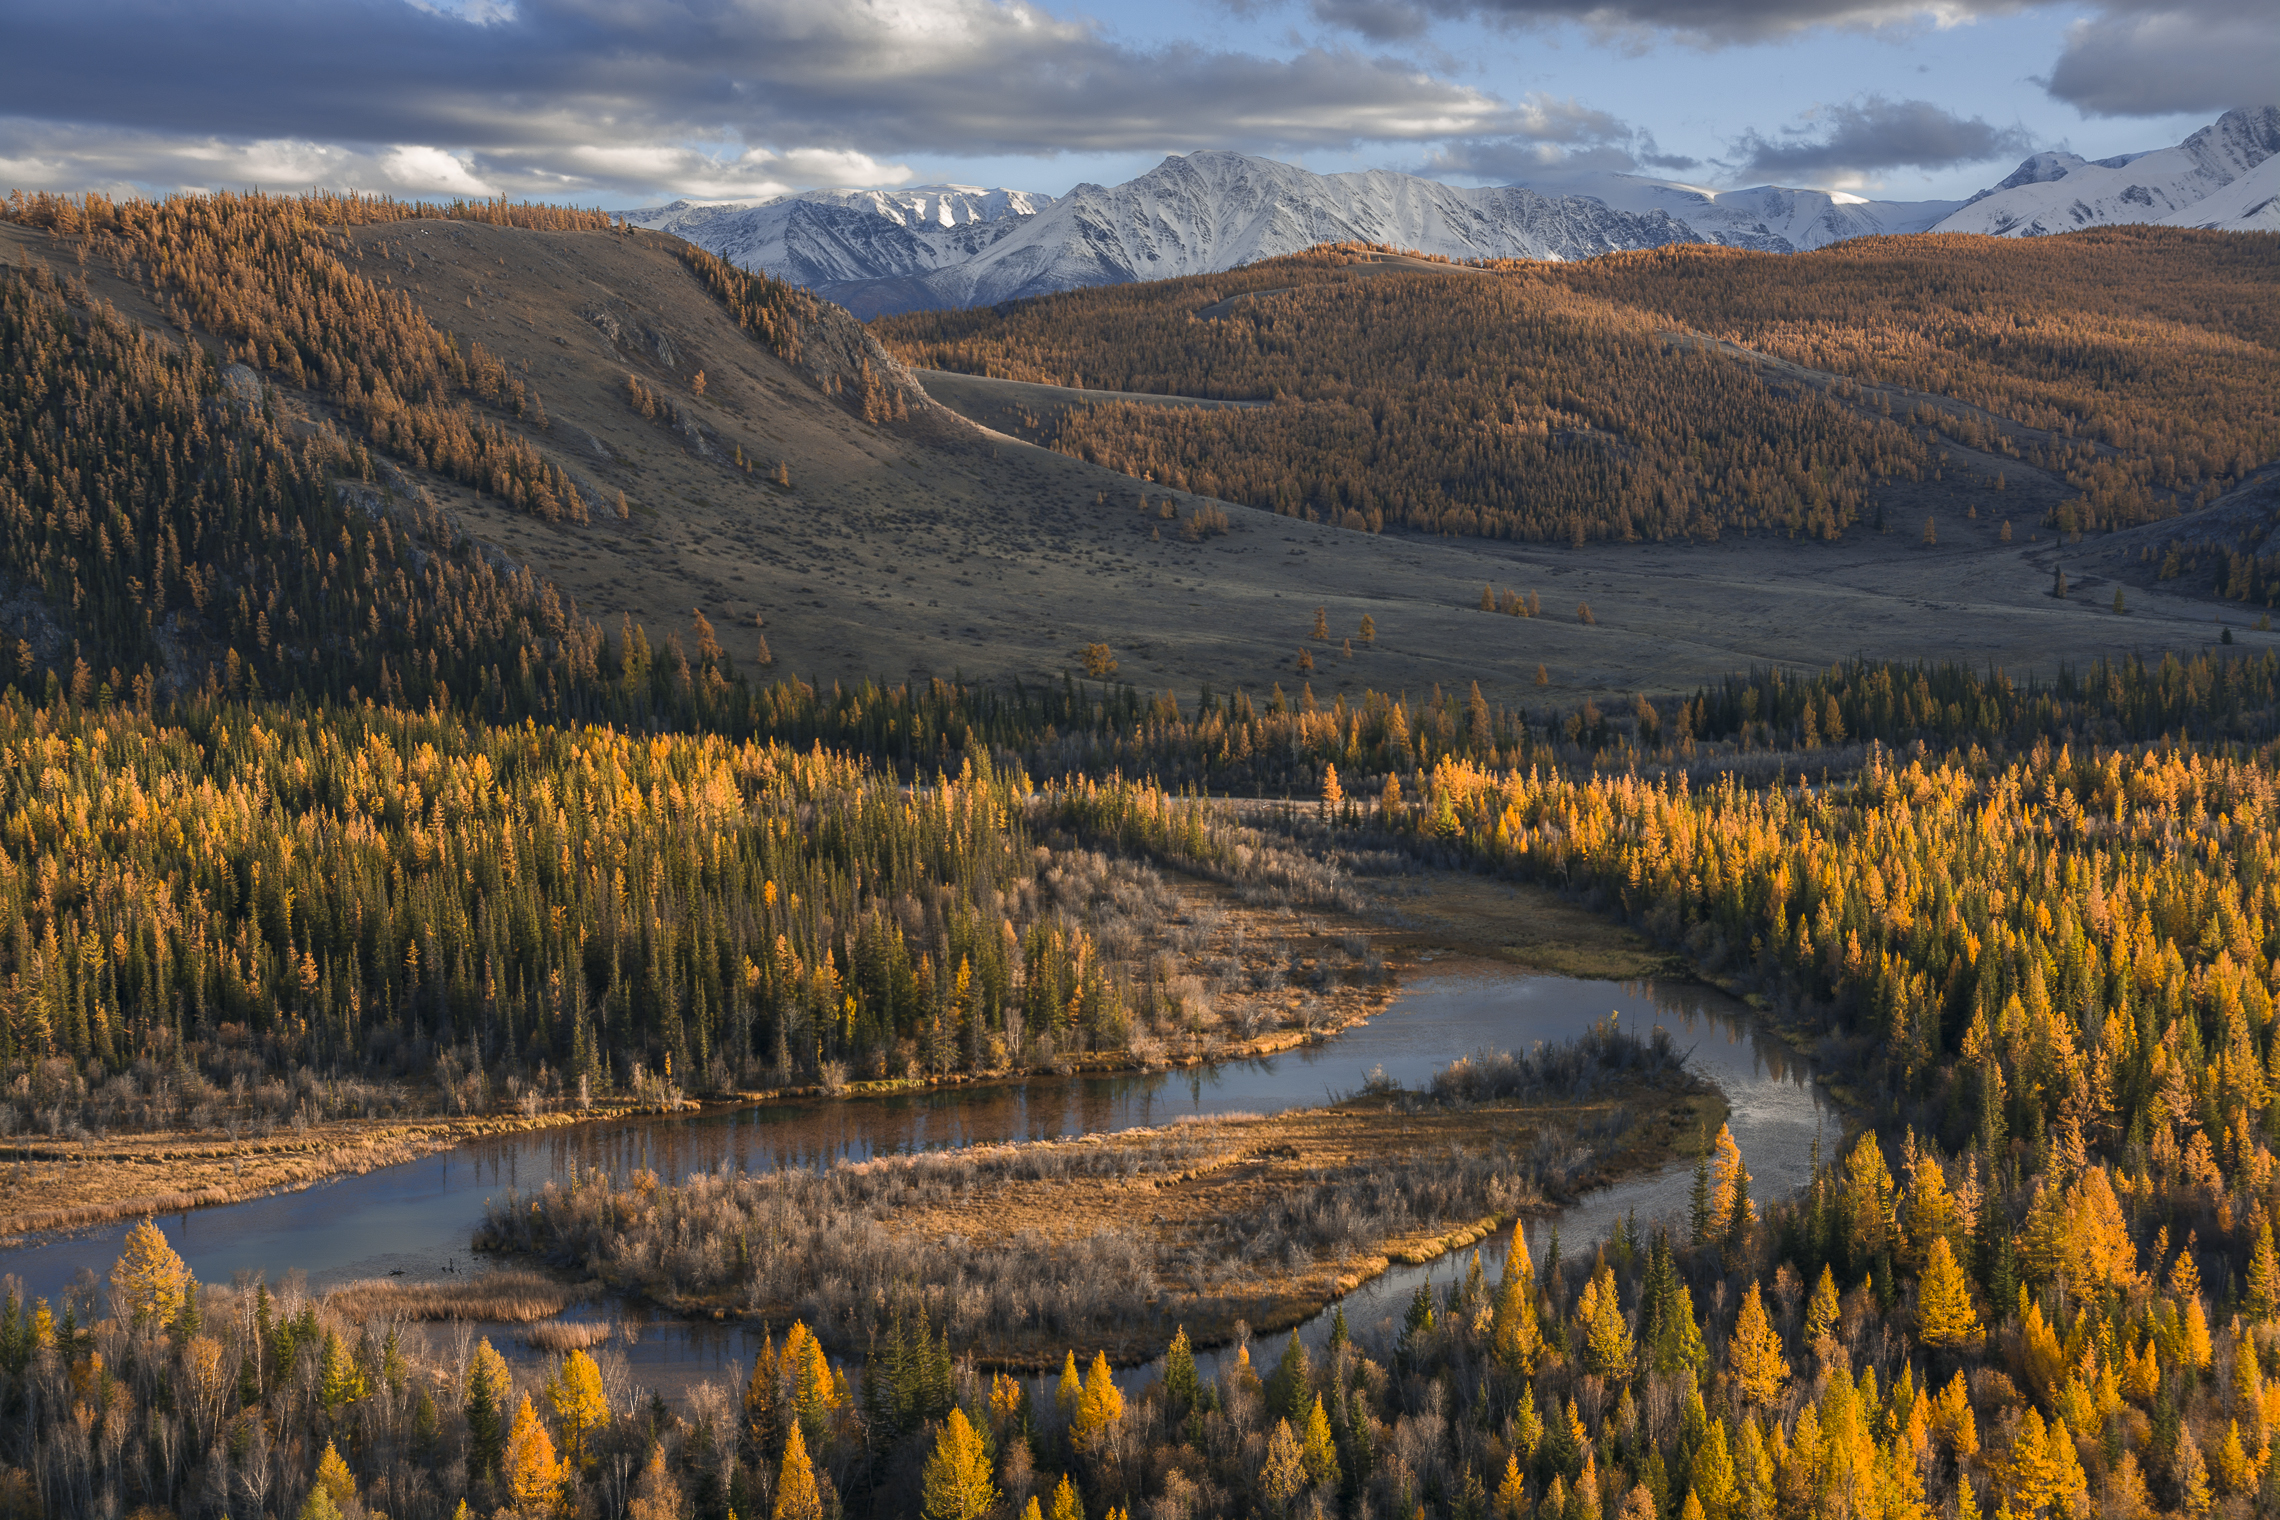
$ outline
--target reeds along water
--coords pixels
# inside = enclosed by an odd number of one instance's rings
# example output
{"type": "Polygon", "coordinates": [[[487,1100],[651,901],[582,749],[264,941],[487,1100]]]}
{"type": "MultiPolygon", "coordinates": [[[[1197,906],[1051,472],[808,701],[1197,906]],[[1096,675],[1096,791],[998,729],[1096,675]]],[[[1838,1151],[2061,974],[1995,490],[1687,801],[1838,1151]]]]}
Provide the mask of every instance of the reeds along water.
{"type": "Polygon", "coordinates": [[[326,1296],[335,1311],[357,1322],[380,1320],[526,1323],[547,1319],[566,1310],[582,1293],[551,1277],[532,1270],[508,1269],[473,1273],[453,1282],[398,1283],[384,1278],[348,1284],[326,1296]]]}
{"type": "Polygon", "coordinates": [[[615,1332],[610,1324],[599,1322],[577,1322],[547,1321],[530,1325],[524,1333],[524,1339],[535,1350],[557,1354],[575,1350],[589,1350],[610,1340],[615,1332]]]}

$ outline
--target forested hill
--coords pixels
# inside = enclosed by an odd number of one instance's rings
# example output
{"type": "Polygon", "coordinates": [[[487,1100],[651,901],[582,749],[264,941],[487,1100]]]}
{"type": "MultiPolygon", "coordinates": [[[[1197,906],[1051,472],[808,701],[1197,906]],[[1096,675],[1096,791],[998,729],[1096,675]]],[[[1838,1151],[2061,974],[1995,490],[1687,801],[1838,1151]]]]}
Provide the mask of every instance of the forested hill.
{"type": "Polygon", "coordinates": [[[2207,502],[2279,453],[2280,238],[2131,227],[2022,242],[1948,236],[1863,239],[1793,257],[1687,245],[1566,263],[1432,264],[1364,248],[1328,247],[1223,274],[1061,293],[990,309],[884,317],[874,326],[914,366],[1093,389],[1272,401],[1263,408],[1205,411],[1108,402],[1066,411],[1044,435],[1051,446],[1149,478],[1329,523],[1537,540],[1656,539],[1755,529],[1833,537],[1940,474],[1949,447],[1989,457],[2056,527],[2072,532],[2155,520],[2207,502]]]}
{"type": "Polygon", "coordinates": [[[15,442],[1,478],[12,502],[0,569],[43,594],[8,620],[42,666],[85,659],[99,685],[116,665],[120,690],[144,674],[163,691],[197,686],[230,649],[263,687],[424,700],[439,690],[487,697],[493,715],[601,716],[572,691],[590,688],[602,636],[590,615],[614,611],[612,634],[707,643],[690,603],[723,604],[684,573],[580,617],[567,588],[543,586],[526,559],[476,547],[447,516],[572,562],[637,558],[691,472],[765,496],[769,475],[811,463],[818,435],[957,432],[846,314],[788,286],[738,271],[677,240],[624,232],[598,213],[499,204],[418,207],[360,197],[187,197],[157,203],[19,196],[0,210],[0,274],[15,442]],[[616,444],[618,418],[644,447],[616,444]]]}

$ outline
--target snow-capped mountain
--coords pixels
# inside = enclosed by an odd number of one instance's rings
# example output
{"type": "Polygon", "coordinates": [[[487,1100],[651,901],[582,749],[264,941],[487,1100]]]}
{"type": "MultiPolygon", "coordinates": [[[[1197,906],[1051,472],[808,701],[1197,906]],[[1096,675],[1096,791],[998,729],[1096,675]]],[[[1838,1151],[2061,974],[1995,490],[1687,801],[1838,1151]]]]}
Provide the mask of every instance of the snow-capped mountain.
{"type": "Polygon", "coordinates": [[[1386,171],[1322,175],[1270,160],[1219,150],[1168,158],[1154,170],[1118,187],[1084,184],[966,259],[910,279],[821,288],[856,311],[985,305],[1048,291],[1220,271],[1329,242],[1359,240],[1459,258],[1500,257],[1572,259],[1609,251],[1697,240],[1685,226],[1659,211],[1635,215],[1581,197],[1551,198],[1520,188],[1468,189],[1386,171]]]}
{"type": "Polygon", "coordinates": [[[1176,156],[1122,186],[1081,185],[1063,197],[955,185],[898,190],[824,190],[745,206],[677,203],[628,215],[636,224],[674,233],[737,263],[806,285],[864,317],[895,311],[985,305],[1056,290],[1219,271],[1332,241],[1367,241],[1456,258],[1574,259],[1624,249],[1697,241],[1787,254],[1856,237],[1934,231],[2026,236],[2127,221],[2244,230],[2280,227],[2280,106],[2231,112],[2174,147],[2094,161],[2061,151],[2039,152],[1969,201],[1878,201],[1838,192],[1767,186],[1722,190],[1625,173],[1550,173],[1528,184],[1473,189],[1388,171],[1326,175],[1228,150],[1176,156]]]}
{"type": "Polygon", "coordinates": [[[2240,231],[2280,231],[2280,153],[2276,153],[2252,169],[2204,198],[2162,219],[2165,225],[2240,231]]]}
{"type": "Polygon", "coordinates": [[[1633,175],[1601,172],[1571,174],[1539,181],[1532,188],[1595,199],[1611,207],[1641,215],[1664,213],[1690,228],[1698,241],[1773,252],[1805,251],[1853,237],[1923,232],[1964,203],[1950,200],[1878,201],[1842,192],[1762,186],[1722,191],[1680,182],[1633,175]]]}
{"type": "Polygon", "coordinates": [[[2146,223],[2238,230],[2280,227],[2280,182],[2271,166],[2280,154],[2280,106],[2230,111],[2174,147],[2094,161],[2059,153],[2038,154],[1998,185],[1939,222],[1934,231],[2034,237],[2098,225],[2146,223]]]}
{"type": "Polygon", "coordinates": [[[1054,202],[1052,196],[1003,188],[941,185],[892,190],[827,189],[755,203],[711,204],[682,201],[626,214],[632,224],[677,235],[741,266],[767,272],[802,285],[918,274],[966,260],[1054,202]]]}

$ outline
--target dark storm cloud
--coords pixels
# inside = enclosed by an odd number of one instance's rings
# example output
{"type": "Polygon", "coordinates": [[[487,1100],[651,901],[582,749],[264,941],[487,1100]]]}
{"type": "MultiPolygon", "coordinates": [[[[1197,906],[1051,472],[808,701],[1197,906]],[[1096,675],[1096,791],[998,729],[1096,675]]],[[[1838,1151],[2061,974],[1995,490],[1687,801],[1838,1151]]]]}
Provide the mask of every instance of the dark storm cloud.
{"type": "Polygon", "coordinates": [[[1394,60],[1343,47],[1311,47],[1286,60],[1185,45],[1143,49],[1013,0],[932,0],[889,6],[814,0],[656,5],[630,0],[539,0],[455,14],[394,1],[237,0],[188,7],[169,0],[98,0],[14,8],[0,60],[0,99],[14,129],[0,144],[0,164],[43,162],[75,136],[95,144],[129,179],[138,141],[157,151],[194,133],[220,165],[234,142],[445,146],[483,183],[576,187],[656,184],[659,169],[730,181],[776,175],[798,149],[875,154],[1322,147],[1522,129],[1523,119],[1494,97],[1394,60]],[[728,143],[725,152],[691,159],[688,141],[728,143]]]}
{"type": "MultiPolygon", "coordinates": [[[[2094,115],[2145,115],[2213,111],[2280,100],[2280,31],[2269,0],[2105,0],[2066,30],[2058,61],[2043,83],[2051,95],[2094,115]]],[[[1506,27],[1571,22],[1638,46],[1660,36],[1707,47],[1763,42],[1822,28],[1873,28],[1897,25],[1950,25],[2032,9],[2036,0],[1306,0],[1315,20],[1379,42],[1419,37],[1434,21],[1477,21],[1506,27]]],[[[1228,0],[1246,9],[1260,9],[1266,0],[1228,0]]]]}
{"type": "Polygon", "coordinates": [[[2215,111],[2280,102],[2280,23],[2268,0],[2204,0],[2187,6],[2112,5],[2068,28],[2062,53],[2045,84],[2051,94],[2092,115],[2123,116],[2215,111]]]}
{"type": "Polygon", "coordinates": [[[1806,128],[1785,129],[1771,138],[1749,131],[1734,146],[1740,161],[1735,172],[1742,176],[1811,181],[1902,167],[1942,169],[1999,157],[2022,155],[2033,150],[2033,141],[2020,127],[1997,128],[1981,118],[1963,118],[1931,103],[1870,96],[1858,102],[1815,109],[1806,128]]]}
{"type": "Polygon", "coordinates": [[[1642,41],[1660,34],[1699,45],[1719,46],[1768,41],[1823,27],[1876,27],[2006,13],[2026,8],[2032,0],[1309,0],[1314,19],[1377,40],[1398,40],[1420,35],[1434,20],[1477,21],[1509,27],[1573,21],[1600,33],[1642,41]]]}

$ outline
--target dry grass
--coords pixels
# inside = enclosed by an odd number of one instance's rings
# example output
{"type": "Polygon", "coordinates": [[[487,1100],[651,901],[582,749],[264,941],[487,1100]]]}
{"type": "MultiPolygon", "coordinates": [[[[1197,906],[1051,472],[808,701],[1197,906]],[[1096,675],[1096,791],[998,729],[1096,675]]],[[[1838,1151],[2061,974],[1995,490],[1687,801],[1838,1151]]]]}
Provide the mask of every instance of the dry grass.
{"type": "Polygon", "coordinates": [[[1386,950],[1412,956],[1424,949],[1447,949],[1565,976],[1619,980],[1689,974],[1685,963],[1636,932],[1538,885],[1435,870],[1403,883],[1404,895],[1389,900],[1403,922],[1402,932],[1389,938],[1386,950]]]}
{"type": "MultiPolygon", "coordinates": [[[[507,1269],[473,1275],[459,1281],[402,1283],[389,1279],[372,1279],[349,1284],[328,1295],[328,1305],[355,1322],[383,1319],[440,1321],[461,1320],[525,1324],[548,1320],[585,1295],[584,1289],[539,1272],[522,1269],[507,1269]]],[[[550,1329],[568,1332],[577,1326],[538,1327],[532,1333],[550,1329]]],[[[606,1326],[602,1331],[589,1345],[607,1338],[606,1326]]]]}
{"type": "Polygon", "coordinates": [[[584,1115],[556,1113],[410,1121],[337,1120],[272,1137],[231,1139],[206,1133],[161,1132],[84,1142],[44,1141],[0,1148],[0,1244],[11,1243],[27,1232],[83,1228],[121,1219],[163,1214],[303,1188],[335,1176],[355,1175],[412,1160],[481,1136],[580,1122],[584,1115]]]}
{"type": "Polygon", "coordinates": [[[524,1334],[524,1339],[534,1349],[557,1355],[573,1350],[586,1350],[606,1342],[612,1337],[613,1327],[607,1323],[548,1321],[531,1325],[524,1334]]]}
{"type": "MultiPolygon", "coordinates": [[[[983,1199],[909,1212],[893,1226],[897,1233],[934,1241],[957,1236],[978,1243],[1070,1245],[1115,1231],[1136,1236],[1159,1269],[1158,1286],[1200,1345],[1231,1340],[1238,1320],[1258,1331],[1280,1330],[1320,1313],[1332,1300],[1400,1263],[1415,1264],[1475,1244],[1522,1215],[1555,1209],[1565,1199],[1665,1163],[1718,1123],[1724,1100],[1681,1075],[1621,1084],[1579,1102],[1525,1102],[1420,1111],[1376,1097],[1267,1118],[1231,1116],[1177,1128],[1183,1143],[1205,1138],[1214,1153],[1167,1177],[1076,1176],[1000,1187],[983,1199]],[[1589,1152],[1559,1190],[1523,1205],[1382,1238],[1336,1254],[1258,1253],[1239,1263],[1222,1254],[1248,1221],[1266,1216],[1323,1178],[1363,1173],[1391,1180],[1419,1168],[1445,1168],[1458,1153],[1538,1156],[1589,1152]]],[[[1162,1139],[1148,1131],[1054,1144],[1139,1152],[1162,1139]]],[[[1012,1364],[1052,1364],[1051,1347],[997,1346],[987,1354],[1012,1364]]],[[[1161,1338],[1150,1325],[1121,1350],[1142,1355],[1161,1338]]]]}

